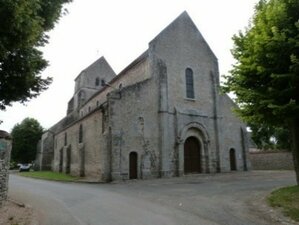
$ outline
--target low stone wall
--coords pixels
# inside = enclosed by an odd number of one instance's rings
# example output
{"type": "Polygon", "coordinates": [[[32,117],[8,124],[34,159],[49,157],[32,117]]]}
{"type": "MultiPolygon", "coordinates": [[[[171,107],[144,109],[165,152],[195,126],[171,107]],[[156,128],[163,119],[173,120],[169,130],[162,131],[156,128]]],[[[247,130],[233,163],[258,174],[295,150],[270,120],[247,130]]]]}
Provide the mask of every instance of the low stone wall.
{"type": "Polygon", "coordinates": [[[293,170],[294,168],[292,154],[291,152],[253,152],[255,153],[250,153],[249,156],[253,170],[293,170]]]}
{"type": "Polygon", "coordinates": [[[3,131],[0,130],[0,208],[2,207],[7,198],[8,187],[9,167],[10,158],[11,146],[11,142],[9,134],[7,132],[3,131]]]}

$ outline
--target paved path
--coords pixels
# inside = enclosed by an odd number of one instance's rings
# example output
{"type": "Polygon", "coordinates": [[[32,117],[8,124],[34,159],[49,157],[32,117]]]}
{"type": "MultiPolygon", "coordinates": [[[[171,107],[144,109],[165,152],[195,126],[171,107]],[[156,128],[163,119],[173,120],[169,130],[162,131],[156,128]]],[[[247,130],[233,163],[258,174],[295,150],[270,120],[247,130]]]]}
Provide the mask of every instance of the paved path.
{"type": "Polygon", "coordinates": [[[241,172],[211,175],[197,175],[178,178],[120,182],[108,184],[91,184],[54,182],[39,180],[11,175],[9,185],[9,194],[11,198],[31,205],[37,212],[41,225],[264,225],[293,224],[282,219],[279,215],[268,208],[264,202],[264,196],[274,188],[295,184],[295,176],[293,172],[255,171],[251,172],[241,172]]]}

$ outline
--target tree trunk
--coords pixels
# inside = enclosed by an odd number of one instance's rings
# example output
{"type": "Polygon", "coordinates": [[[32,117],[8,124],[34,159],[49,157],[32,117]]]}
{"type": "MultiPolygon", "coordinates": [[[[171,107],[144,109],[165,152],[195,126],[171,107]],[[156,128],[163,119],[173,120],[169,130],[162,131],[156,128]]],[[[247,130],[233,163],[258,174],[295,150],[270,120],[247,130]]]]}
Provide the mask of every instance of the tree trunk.
{"type": "Polygon", "coordinates": [[[291,142],[291,146],[293,155],[294,167],[296,175],[297,186],[298,184],[299,186],[299,118],[296,118],[292,120],[290,124],[291,142]]]}

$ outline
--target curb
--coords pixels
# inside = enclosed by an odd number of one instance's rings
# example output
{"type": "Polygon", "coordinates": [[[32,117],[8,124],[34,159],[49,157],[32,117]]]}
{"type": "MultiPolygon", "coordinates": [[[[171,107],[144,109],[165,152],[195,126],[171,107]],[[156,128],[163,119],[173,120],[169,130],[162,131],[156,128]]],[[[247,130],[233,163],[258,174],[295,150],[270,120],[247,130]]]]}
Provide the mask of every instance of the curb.
{"type": "Polygon", "coordinates": [[[24,178],[38,179],[36,180],[52,181],[66,183],[79,183],[94,184],[104,184],[107,182],[99,181],[91,181],[85,180],[87,181],[83,180],[72,180],[68,181],[64,180],[48,179],[35,177],[25,176],[23,176],[17,173],[15,173],[13,174],[24,178]]]}
{"type": "Polygon", "coordinates": [[[24,208],[27,206],[23,203],[22,203],[10,198],[8,198],[8,201],[20,207],[24,208]]]}

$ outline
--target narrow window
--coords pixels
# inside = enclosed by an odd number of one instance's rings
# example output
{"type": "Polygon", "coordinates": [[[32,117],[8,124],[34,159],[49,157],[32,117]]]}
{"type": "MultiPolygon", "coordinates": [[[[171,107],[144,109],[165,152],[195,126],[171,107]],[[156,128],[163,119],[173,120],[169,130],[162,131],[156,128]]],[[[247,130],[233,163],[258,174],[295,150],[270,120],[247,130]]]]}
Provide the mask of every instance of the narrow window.
{"type": "Polygon", "coordinates": [[[95,81],[95,85],[98,86],[99,86],[100,82],[100,79],[97,77],[95,81]]]}
{"type": "Polygon", "coordinates": [[[78,107],[80,107],[84,104],[85,100],[85,92],[81,90],[78,94],[78,107]]]}
{"type": "Polygon", "coordinates": [[[65,133],[64,136],[64,145],[67,146],[67,133],[65,133]]]}
{"type": "Polygon", "coordinates": [[[186,84],[186,97],[192,99],[194,99],[194,86],[193,77],[193,73],[192,69],[188,68],[187,68],[185,72],[186,84]]]}
{"type": "Polygon", "coordinates": [[[102,133],[106,132],[105,131],[105,118],[106,120],[105,115],[105,111],[106,110],[102,109],[102,133]]]}
{"type": "Polygon", "coordinates": [[[104,79],[102,79],[101,82],[101,86],[106,86],[106,83],[104,79]]]}
{"type": "Polygon", "coordinates": [[[79,143],[82,143],[83,141],[83,128],[82,124],[80,124],[79,131],[79,143]]]}

